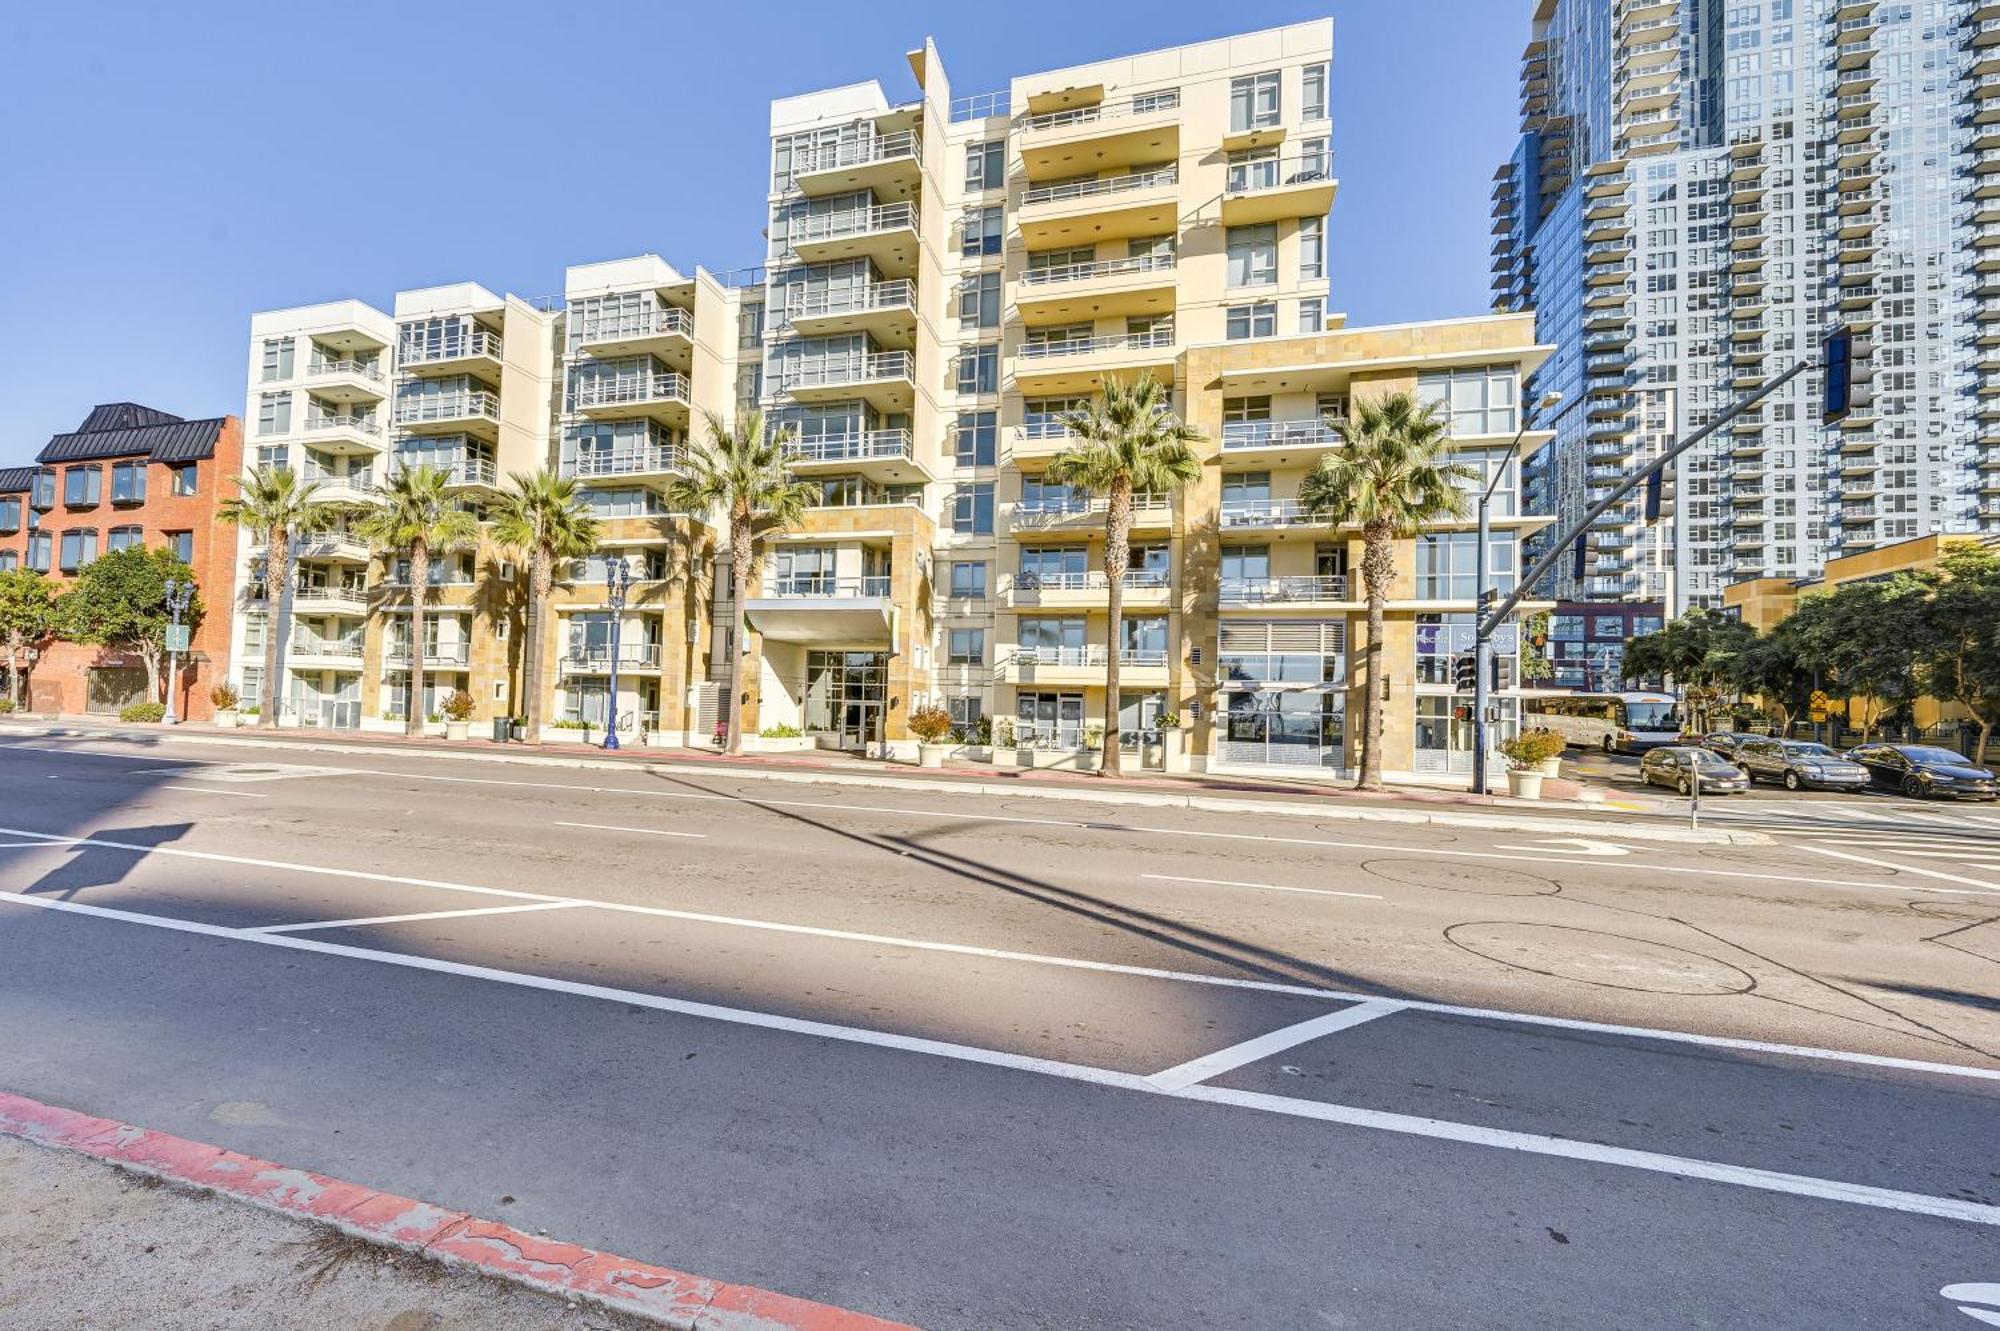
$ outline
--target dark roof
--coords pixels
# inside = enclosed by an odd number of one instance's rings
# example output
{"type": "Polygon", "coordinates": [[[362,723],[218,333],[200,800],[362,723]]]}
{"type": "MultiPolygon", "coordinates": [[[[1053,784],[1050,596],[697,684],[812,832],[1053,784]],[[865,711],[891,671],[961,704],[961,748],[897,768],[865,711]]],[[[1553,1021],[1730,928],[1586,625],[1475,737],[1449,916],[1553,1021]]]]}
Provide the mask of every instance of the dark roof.
{"type": "Polygon", "coordinates": [[[0,468],[0,494],[25,493],[31,489],[33,479],[38,469],[32,465],[23,467],[0,468]]]}
{"type": "Polygon", "coordinates": [[[191,421],[134,403],[114,403],[95,406],[77,431],[53,436],[36,457],[43,464],[146,455],[154,461],[173,464],[211,457],[225,417],[191,421]]]}

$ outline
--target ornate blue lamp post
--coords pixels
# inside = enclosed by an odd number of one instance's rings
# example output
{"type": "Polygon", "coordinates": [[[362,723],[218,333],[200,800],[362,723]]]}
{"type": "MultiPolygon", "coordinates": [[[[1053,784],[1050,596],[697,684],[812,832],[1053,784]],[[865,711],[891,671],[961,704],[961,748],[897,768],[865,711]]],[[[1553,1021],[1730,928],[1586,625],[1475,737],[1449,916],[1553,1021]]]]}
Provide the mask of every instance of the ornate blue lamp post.
{"type": "Polygon", "coordinates": [[[165,583],[166,605],[169,610],[171,622],[167,639],[169,667],[167,677],[167,696],[164,723],[168,725],[179,724],[181,719],[177,711],[176,688],[180,653],[187,648],[187,633],[180,620],[191,603],[195,588],[194,579],[169,579],[165,583]]]}
{"type": "Polygon", "coordinates": [[[618,737],[618,670],[621,652],[622,612],[625,607],[631,578],[628,562],[623,556],[614,556],[606,560],[606,582],[608,603],[612,617],[611,656],[609,683],[609,701],[606,736],[602,747],[609,752],[620,749],[618,737]]]}

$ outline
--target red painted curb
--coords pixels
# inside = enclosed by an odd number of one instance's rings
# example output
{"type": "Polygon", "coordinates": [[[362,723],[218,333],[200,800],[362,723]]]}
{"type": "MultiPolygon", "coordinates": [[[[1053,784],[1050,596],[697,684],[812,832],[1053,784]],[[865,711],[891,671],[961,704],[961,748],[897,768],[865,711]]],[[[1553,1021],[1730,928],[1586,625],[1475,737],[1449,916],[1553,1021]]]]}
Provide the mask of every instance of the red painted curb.
{"type": "Polygon", "coordinates": [[[748,1286],[735,1285],[531,1235],[493,1221],[173,1136],[81,1113],[0,1091],[0,1133],[118,1164],[144,1174],[211,1190],[286,1215],[327,1224],[357,1237],[438,1258],[448,1264],[507,1279],[567,1299],[581,1299],[689,1331],[917,1331],[905,1325],[748,1286]]]}

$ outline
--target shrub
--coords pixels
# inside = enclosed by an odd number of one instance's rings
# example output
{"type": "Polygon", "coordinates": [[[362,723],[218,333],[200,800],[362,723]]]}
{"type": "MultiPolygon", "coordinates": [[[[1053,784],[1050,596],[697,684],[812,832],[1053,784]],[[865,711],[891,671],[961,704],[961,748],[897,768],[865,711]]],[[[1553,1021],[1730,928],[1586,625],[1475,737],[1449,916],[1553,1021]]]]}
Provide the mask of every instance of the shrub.
{"type": "Polygon", "coordinates": [[[932,705],[913,710],[908,721],[908,728],[922,743],[935,744],[944,740],[952,731],[953,725],[949,712],[943,708],[932,705]]]}
{"type": "Polygon", "coordinates": [[[778,739],[800,738],[803,734],[800,728],[787,724],[776,724],[762,728],[759,733],[761,738],[778,739]]]}
{"type": "Polygon", "coordinates": [[[9,698],[0,698],[0,715],[12,713],[15,709],[14,702],[9,698]]]}
{"type": "Polygon", "coordinates": [[[253,704],[240,709],[242,715],[254,717],[261,715],[261,706],[257,704],[253,704]]]}
{"type": "Polygon", "coordinates": [[[1499,750],[1514,769],[1532,768],[1547,759],[1562,756],[1567,744],[1560,734],[1548,729],[1529,729],[1502,743],[1499,750]]]}
{"type": "Polygon", "coordinates": [[[240,701],[240,693],[228,683],[219,683],[212,687],[209,694],[211,703],[218,711],[235,709],[240,701]]]}
{"type": "Polygon", "coordinates": [[[1180,713],[1172,711],[1164,711],[1157,717],[1157,726],[1161,731],[1176,730],[1181,728],[1183,724],[1183,719],[1180,713]]]}
{"type": "Polygon", "coordinates": [[[569,718],[557,718],[547,723],[550,729],[575,730],[587,730],[587,723],[579,719],[569,718]]]}
{"type": "Polygon", "coordinates": [[[442,705],[443,713],[449,721],[462,723],[471,720],[477,703],[469,692],[459,689],[447,696],[442,705]]]}
{"type": "Polygon", "coordinates": [[[165,705],[155,702],[141,702],[128,705],[119,712],[120,721],[130,723],[157,723],[163,720],[165,713],[165,705]]]}
{"type": "Polygon", "coordinates": [[[1014,747],[1016,740],[1016,728],[1014,718],[1002,716],[990,720],[990,733],[991,741],[996,747],[1005,748],[1014,747]]]}
{"type": "Polygon", "coordinates": [[[1101,751],[1104,745],[1105,733],[1103,725],[1099,724],[1094,724],[1086,727],[1084,731],[1084,746],[1087,751],[1101,751]]]}

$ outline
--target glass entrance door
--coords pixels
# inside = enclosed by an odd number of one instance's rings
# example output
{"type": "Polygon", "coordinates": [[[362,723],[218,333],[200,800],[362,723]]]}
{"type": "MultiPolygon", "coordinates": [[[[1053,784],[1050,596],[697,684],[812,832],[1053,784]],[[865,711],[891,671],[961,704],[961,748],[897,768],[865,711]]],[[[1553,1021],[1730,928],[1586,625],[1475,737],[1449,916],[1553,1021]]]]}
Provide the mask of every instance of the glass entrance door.
{"type": "Polygon", "coordinates": [[[886,702],[887,654],[882,652],[814,651],[808,652],[804,728],[812,732],[832,735],[842,749],[859,750],[883,736],[882,720],[886,702]]]}

